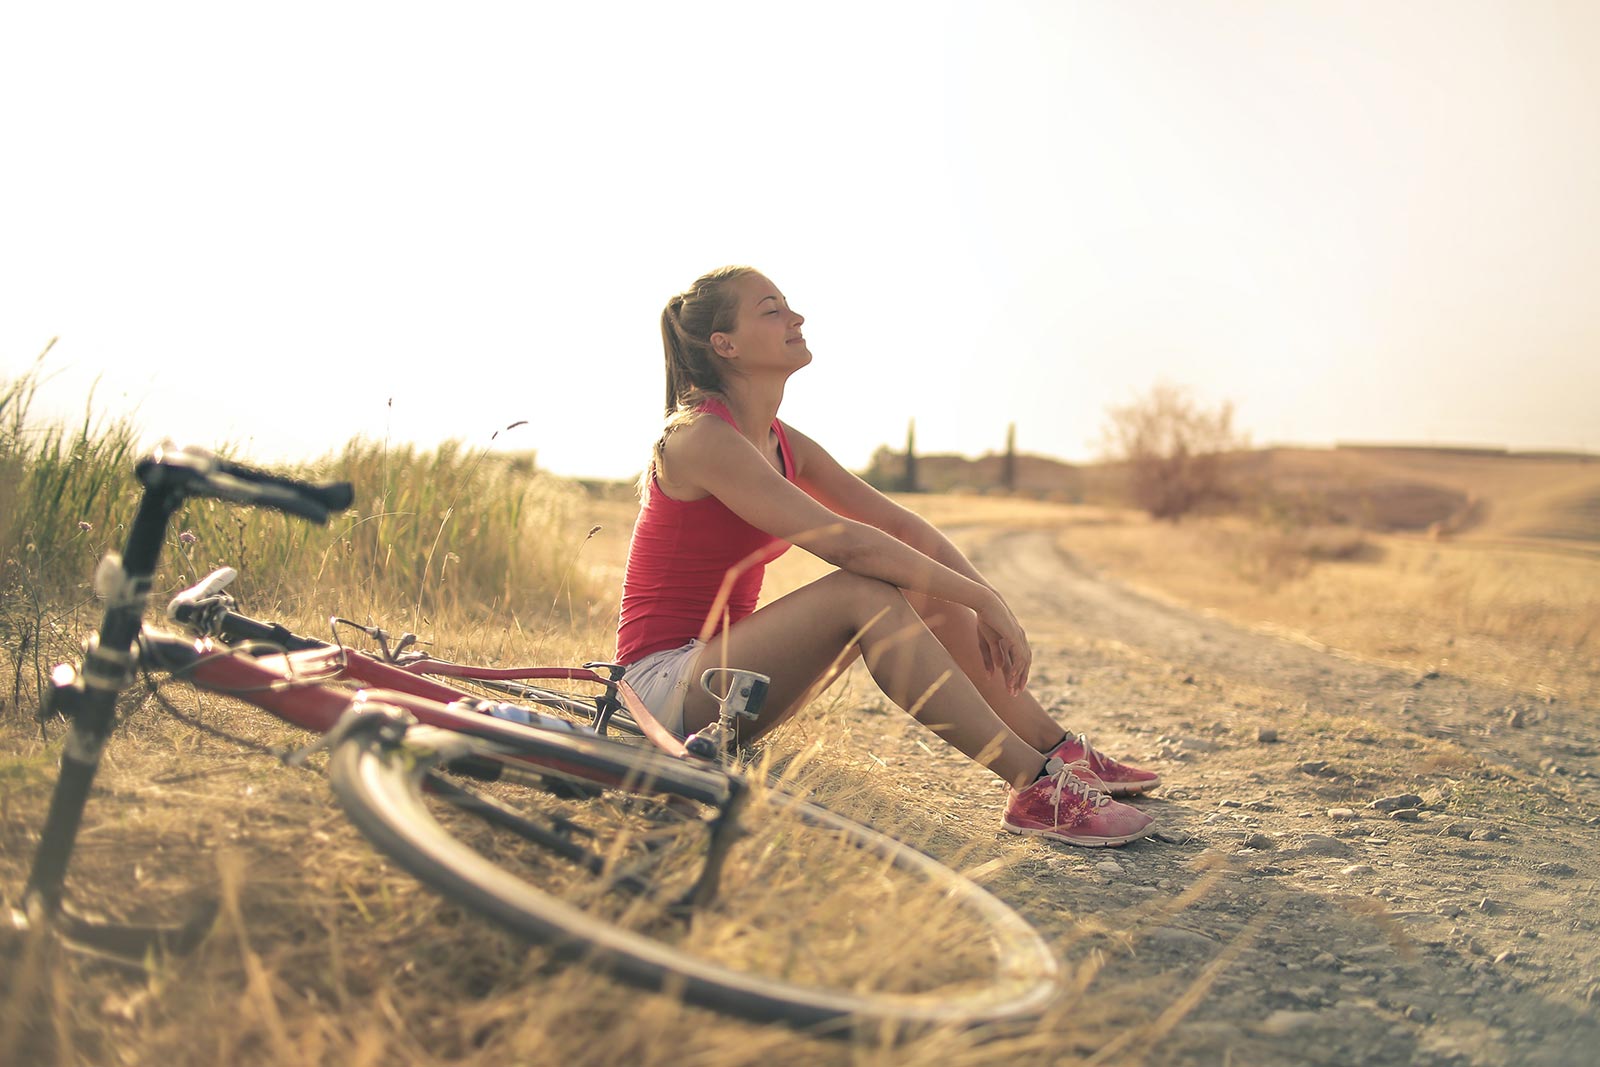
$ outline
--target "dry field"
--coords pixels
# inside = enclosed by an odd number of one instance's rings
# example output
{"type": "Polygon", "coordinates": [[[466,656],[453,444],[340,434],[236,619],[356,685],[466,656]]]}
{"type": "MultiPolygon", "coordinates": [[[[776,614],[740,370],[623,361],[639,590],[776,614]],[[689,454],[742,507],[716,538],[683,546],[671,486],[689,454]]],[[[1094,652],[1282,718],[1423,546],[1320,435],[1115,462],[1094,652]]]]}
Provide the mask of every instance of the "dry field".
{"type": "MultiPolygon", "coordinates": [[[[739,1022],[626,989],[521,945],[438,900],[376,856],[338,816],[320,775],[286,768],[249,745],[294,743],[294,733],[220,700],[184,706],[233,737],[210,734],[139,700],[113,740],[72,874],[76,897],[114,914],[173,915],[199,897],[221,898],[221,919],[199,951],[136,977],[11,933],[0,934],[0,1062],[22,1064],[691,1064],[718,1067],[752,1064],[1564,1064],[1584,1062],[1600,1037],[1600,868],[1599,563],[1575,505],[1593,483],[1516,496],[1527,481],[1513,479],[1497,495],[1460,483],[1494,503],[1493,523],[1446,539],[1207,522],[1159,527],[1122,512],[964,495],[908,500],[948,528],[1014,603],[1036,646],[1036,686],[1065,724],[1162,771],[1165,786],[1144,804],[1160,819],[1160,836],[1111,853],[1060,848],[998,833],[999,786],[850,676],[770,741],[768,758],[810,763],[809,788],[981,876],[1053,941],[1072,976],[1060,1004],[1026,1034],[936,1032],[899,1045],[871,1032],[840,1042],[739,1022]]],[[[8,713],[0,730],[0,906],[16,904],[62,734],[8,713]]],[[[445,650],[467,657],[585,659],[606,642],[600,608],[588,633],[460,629],[445,650]]],[[[574,516],[573,553],[602,589],[618,577],[630,508],[598,499],[574,516]]],[[[792,552],[770,575],[772,594],[819,574],[819,565],[792,552]]]]}

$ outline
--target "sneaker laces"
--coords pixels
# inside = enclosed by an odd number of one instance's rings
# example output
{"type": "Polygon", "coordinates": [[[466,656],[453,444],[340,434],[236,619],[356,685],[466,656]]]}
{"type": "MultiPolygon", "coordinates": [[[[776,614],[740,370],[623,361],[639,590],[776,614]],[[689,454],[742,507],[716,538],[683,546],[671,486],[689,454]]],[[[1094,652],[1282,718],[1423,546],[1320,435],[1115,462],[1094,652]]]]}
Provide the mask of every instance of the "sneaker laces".
{"type": "Polygon", "coordinates": [[[1083,797],[1092,807],[1102,807],[1112,802],[1112,798],[1106,790],[1105,784],[1083,758],[1069,764],[1056,758],[1049,761],[1060,765],[1052,772],[1047,764],[1046,771],[1053,780],[1052,798],[1058,810],[1063,789],[1083,797]]]}
{"type": "Polygon", "coordinates": [[[1079,761],[1092,767],[1098,763],[1103,766],[1116,762],[1104,756],[1097,751],[1085,734],[1079,733],[1075,738],[1081,749],[1082,754],[1079,761]]]}

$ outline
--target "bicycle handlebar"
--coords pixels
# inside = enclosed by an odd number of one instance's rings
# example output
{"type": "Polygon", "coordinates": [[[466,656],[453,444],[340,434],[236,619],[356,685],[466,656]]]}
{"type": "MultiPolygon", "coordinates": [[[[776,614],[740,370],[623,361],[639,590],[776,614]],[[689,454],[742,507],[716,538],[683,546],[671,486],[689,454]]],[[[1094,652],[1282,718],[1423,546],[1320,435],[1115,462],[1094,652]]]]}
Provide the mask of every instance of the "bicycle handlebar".
{"type": "Polygon", "coordinates": [[[327,522],[331,514],[349,508],[354,498],[353,487],[347,482],[309,482],[257,469],[221,458],[205,449],[164,442],[136,465],[136,476],[147,489],[174,491],[189,497],[209,497],[229,502],[266,507],[322,524],[327,522]]]}

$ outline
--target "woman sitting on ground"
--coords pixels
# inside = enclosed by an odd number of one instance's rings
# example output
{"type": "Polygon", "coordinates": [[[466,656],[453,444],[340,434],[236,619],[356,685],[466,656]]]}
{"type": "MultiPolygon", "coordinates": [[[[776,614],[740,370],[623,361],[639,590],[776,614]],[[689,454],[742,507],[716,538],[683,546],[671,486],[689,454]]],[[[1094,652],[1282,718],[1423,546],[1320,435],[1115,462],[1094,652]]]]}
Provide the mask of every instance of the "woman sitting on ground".
{"type": "Polygon", "coordinates": [[[752,740],[800,710],[859,655],[886,696],[952,745],[993,771],[1011,787],[1001,826],[1013,833],[1043,835],[1077,845],[1120,845],[1151,833],[1152,817],[1111,797],[1143,792],[1158,783],[1157,775],[1110,760],[1056,723],[1027,689],[1031,652],[1024,632],[1002,598],[953,544],[928,523],[849,473],[812,439],[777,419],[787,379],[812,361],[799,316],[772,282],[750,267],[727,267],[706,275],[669,301],[661,317],[666,364],[667,423],[644,481],[641,510],[630,545],[620,615],[617,660],[627,666],[626,677],[664,725],[682,735],[708,726],[720,709],[694,681],[709,667],[728,665],[766,674],[771,680],[764,711],[740,736],[752,740]],[[794,543],[838,568],[834,572],[756,610],[764,567],[794,543]],[[729,572],[735,575],[724,610],[716,602],[729,572]],[[700,639],[708,619],[714,620],[709,643],[700,639]]]}

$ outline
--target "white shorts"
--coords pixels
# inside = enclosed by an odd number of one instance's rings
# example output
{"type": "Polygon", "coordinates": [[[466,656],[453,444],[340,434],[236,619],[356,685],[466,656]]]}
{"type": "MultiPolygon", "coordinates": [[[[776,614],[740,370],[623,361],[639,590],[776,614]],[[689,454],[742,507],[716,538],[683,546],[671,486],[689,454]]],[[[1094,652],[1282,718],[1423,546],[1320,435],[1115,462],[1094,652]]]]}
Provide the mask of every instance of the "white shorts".
{"type": "Polygon", "coordinates": [[[700,653],[705,646],[703,641],[693,639],[685,645],[652,653],[625,667],[624,677],[662,726],[675,735],[684,736],[684,704],[689,688],[693,684],[700,653]]]}

